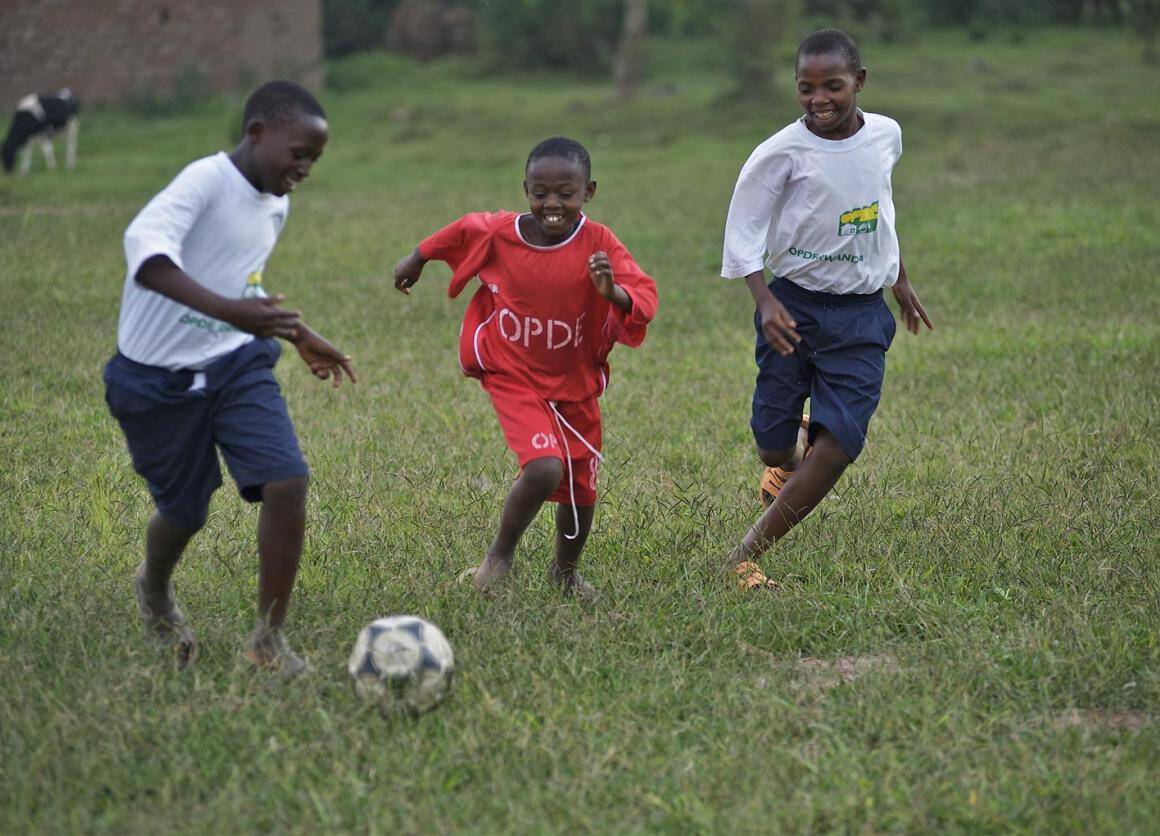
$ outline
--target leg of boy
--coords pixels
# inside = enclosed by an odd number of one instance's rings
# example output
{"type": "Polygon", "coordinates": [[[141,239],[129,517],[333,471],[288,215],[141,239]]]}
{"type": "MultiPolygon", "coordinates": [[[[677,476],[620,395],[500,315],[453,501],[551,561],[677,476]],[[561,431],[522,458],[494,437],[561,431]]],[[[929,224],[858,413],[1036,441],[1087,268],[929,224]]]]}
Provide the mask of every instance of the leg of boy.
{"type": "Polygon", "coordinates": [[[309,472],[273,370],[281,350],[274,340],[255,340],[209,367],[205,372],[214,403],[214,438],[244,500],[262,503],[257,532],[259,561],[257,625],[248,638],[244,655],[256,666],[278,668],[283,676],[291,677],[305,670],[306,664],[286,643],[282,630],[300,562],[305,530],[305,514],[309,472]]]}
{"type": "Polygon", "coordinates": [[[580,576],[578,569],[580,557],[591,529],[594,515],[595,504],[577,505],[575,518],[572,506],[561,503],[556,508],[556,533],[554,559],[549,566],[549,577],[568,594],[572,594],[586,600],[594,600],[596,596],[596,589],[580,576]],[[578,531],[572,532],[578,518],[579,525],[578,531]]]}
{"type": "Polygon", "coordinates": [[[475,573],[473,581],[476,588],[482,591],[489,589],[504,578],[510,571],[518,542],[547,499],[556,489],[564,473],[562,460],[555,457],[542,457],[527,462],[506,497],[497,533],[483,560],[475,573]]]}
{"type": "Polygon", "coordinates": [[[168,521],[159,511],[155,511],[147,525],[145,545],[145,560],[138,571],[139,584],[144,602],[155,612],[165,612],[172,607],[171,584],[172,574],[186,547],[198,529],[184,527],[168,521]]]}
{"type": "Polygon", "coordinates": [[[490,398],[508,447],[516,454],[521,470],[506,498],[495,538],[474,574],[473,583],[478,590],[485,591],[506,577],[511,568],[518,542],[545,502],[557,488],[564,473],[564,465],[554,417],[547,403],[527,384],[508,375],[491,373],[483,375],[480,382],[490,398]]]}
{"type": "Polygon", "coordinates": [[[258,618],[264,625],[274,630],[281,629],[284,622],[300,561],[305,532],[308,477],[295,477],[265,484],[262,489],[262,505],[258,526],[259,572],[258,607],[258,618]]]}
{"type": "Polygon", "coordinates": [[[835,485],[848,465],[861,453],[867,429],[879,401],[885,369],[885,354],[894,336],[895,324],[887,305],[879,298],[830,307],[820,316],[818,329],[809,342],[812,370],[810,391],[812,450],[784,486],[778,496],[730,555],[731,563],[757,568],[752,561],[804,519],[835,485]]]}
{"type": "Polygon", "coordinates": [[[851,461],[833,435],[823,427],[817,431],[812,451],[795,472],[793,479],[787,481],[774,502],[765,511],[730,555],[730,562],[737,564],[757,558],[807,516],[834,486],[851,461]]]}
{"type": "Polygon", "coordinates": [[[154,511],[146,530],[146,557],[135,572],[134,585],[140,615],[147,628],[162,641],[173,645],[178,670],[184,670],[195,661],[197,653],[197,640],[176,600],[171,580],[172,574],[188,543],[198,529],[179,526],[169,521],[158,511],[154,511]]]}
{"type": "Polygon", "coordinates": [[[259,517],[258,530],[259,571],[258,576],[258,624],[247,639],[246,657],[260,667],[280,667],[284,676],[291,677],[305,669],[305,661],[287,645],[282,630],[300,562],[305,530],[305,518],[308,478],[301,475],[262,485],[262,506],[259,517]]]}
{"type": "Polygon", "coordinates": [[[135,572],[134,587],[140,615],[148,631],[174,647],[178,667],[183,669],[193,662],[197,652],[196,639],[174,597],[171,577],[190,539],[204,524],[209,502],[221,479],[210,426],[210,413],[204,394],[189,388],[195,375],[141,365],[117,354],[105,366],[106,403],[123,430],[135,471],[147,482],[156,510],[146,529],[145,559],[135,572]]]}
{"type": "Polygon", "coordinates": [[[549,500],[558,503],[556,513],[556,544],[553,562],[549,566],[549,577],[566,592],[593,602],[597,591],[579,575],[578,568],[579,560],[591,528],[596,503],[602,441],[602,418],[597,398],[591,398],[584,401],[556,402],[551,405],[565,458],[565,476],[549,500]]]}
{"type": "Polygon", "coordinates": [[[770,506],[810,450],[808,438],[809,415],[803,415],[797,441],[793,446],[779,450],[767,450],[758,445],[758,456],[766,467],[761,480],[760,497],[763,508],[770,506]]]}

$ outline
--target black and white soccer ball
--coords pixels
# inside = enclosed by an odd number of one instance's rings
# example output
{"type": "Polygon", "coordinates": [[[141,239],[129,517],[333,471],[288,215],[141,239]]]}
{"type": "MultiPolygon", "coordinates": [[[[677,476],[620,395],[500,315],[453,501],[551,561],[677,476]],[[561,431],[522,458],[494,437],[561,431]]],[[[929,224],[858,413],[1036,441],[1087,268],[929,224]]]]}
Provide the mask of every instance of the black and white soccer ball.
{"type": "Polygon", "coordinates": [[[358,637],[348,663],[356,695],[365,702],[377,704],[385,714],[400,710],[416,716],[433,709],[450,694],[454,673],[454,657],[452,647],[438,627],[416,616],[400,615],[377,619],[363,628],[358,637]]]}

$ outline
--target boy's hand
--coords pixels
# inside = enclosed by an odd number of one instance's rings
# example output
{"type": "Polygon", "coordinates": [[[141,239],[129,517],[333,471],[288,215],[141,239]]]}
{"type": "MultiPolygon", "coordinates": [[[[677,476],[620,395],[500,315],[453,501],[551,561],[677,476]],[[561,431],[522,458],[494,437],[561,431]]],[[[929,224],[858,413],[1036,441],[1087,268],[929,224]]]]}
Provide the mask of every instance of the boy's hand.
{"type": "Polygon", "coordinates": [[[590,256],[587,263],[590,280],[600,295],[617,307],[624,311],[632,311],[632,299],[624,289],[616,284],[610,260],[606,252],[602,251],[597,251],[590,256]]]}
{"type": "Polygon", "coordinates": [[[262,338],[277,337],[289,340],[295,339],[302,325],[299,311],[289,311],[281,308],[280,304],[284,299],[283,294],[272,297],[260,297],[227,300],[219,318],[240,330],[262,338]]]}
{"type": "Polygon", "coordinates": [[[333,377],[333,385],[337,388],[341,383],[343,371],[347,374],[352,384],[358,381],[350,358],[321,336],[303,325],[302,333],[294,343],[299,354],[315,376],[322,380],[333,377]]]}
{"type": "Polygon", "coordinates": [[[782,304],[769,292],[758,301],[758,310],[760,314],[762,333],[767,343],[782,356],[788,356],[794,352],[796,343],[800,342],[801,338],[796,331],[796,322],[782,304]]]}
{"type": "Polygon", "coordinates": [[[926,325],[928,329],[934,331],[933,326],[924,308],[909,282],[908,278],[903,273],[898,279],[892,289],[893,294],[899,305],[902,317],[907,330],[914,334],[918,334],[922,323],[926,325]]]}
{"type": "Polygon", "coordinates": [[[410,289],[419,279],[427,260],[421,256],[417,247],[413,252],[399,260],[394,269],[395,280],[394,285],[396,289],[405,294],[409,295],[410,289]]]}
{"type": "Polygon", "coordinates": [[[606,252],[602,251],[597,251],[588,258],[588,270],[591,281],[602,297],[608,299],[613,295],[614,279],[611,263],[606,252]]]}

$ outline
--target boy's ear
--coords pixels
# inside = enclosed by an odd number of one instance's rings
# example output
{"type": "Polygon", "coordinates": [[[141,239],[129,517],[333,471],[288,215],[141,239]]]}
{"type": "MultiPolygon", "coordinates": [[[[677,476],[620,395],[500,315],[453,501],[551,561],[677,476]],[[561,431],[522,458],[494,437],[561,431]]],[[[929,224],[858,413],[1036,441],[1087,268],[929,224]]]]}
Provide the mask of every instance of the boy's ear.
{"type": "Polygon", "coordinates": [[[861,92],[867,78],[868,72],[866,67],[861,67],[855,76],[856,82],[856,92],[861,92]]]}
{"type": "Polygon", "coordinates": [[[245,127],[244,133],[245,137],[253,141],[260,139],[266,127],[264,121],[258,118],[250,120],[245,127]]]}
{"type": "Polygon", "coordinates": [[[593,198],[596,192],[597,186],[597,182],[594,180],[589,180],[586,185],[585,203],[593,198]]]}
{"type": "Polygon", "coordinates": [[[528,184],[526,179],[525,178],[522,182],[524,194],[527,196],[529,192],[528,188],[528,184]]]}

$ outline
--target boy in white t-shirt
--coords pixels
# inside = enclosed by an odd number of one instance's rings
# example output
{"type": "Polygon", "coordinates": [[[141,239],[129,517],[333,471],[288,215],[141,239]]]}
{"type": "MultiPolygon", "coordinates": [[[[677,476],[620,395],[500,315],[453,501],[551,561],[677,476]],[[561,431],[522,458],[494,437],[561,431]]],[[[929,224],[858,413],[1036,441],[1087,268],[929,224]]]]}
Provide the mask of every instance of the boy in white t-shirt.
{"type": "Polygon", "coordinates": [[[281,308],[282,296],[268,297],[262,287],[262,272],[288,214],[288,192],[308,175],[330,136],[323,109],[311,93],[293,82],[277,81],[260,86],[247,100],[243,120],[244,136],[231,154],[220,153],[193,162],[145,206],[128,227],[124,241],[127,264],[118,331],[118,351],[105,367],[106,401],[125,434],[135,470],[146,480],[157,508],[146,529],[146,555],[135,576],[139,613],[150,631],[174,646],[180,669],[196,658],[196,639],[173,595],[171,575],[189,540],[205,523],[210,497],[220,484],[219,449],[244,499],[262,504],[258,528],[259,573],[258,624],[247,641],[246,656],[258,666],[276,668],[291,677],[306,665],[288,646],[281,630],[299,564],[304,535],[308,471],[273,370],[281,350],[275,336],[291,342],[316,376],[339,384],[344,373],[356,381],[351,359],[305,325],[298,312],[281,308]]]}
{"type": "Polygon", "coordinates": [[[894,319],[882,297],[882,288],[890,285],[908,329],[917,335],[921,324],[934,328],[909,282],[898,248],[890,174],[901,153],[901,130],[893,119],[859,110],[855,100],[867,77],[856,44],[845,32],[827,28],[807,37],[798,48],[795,73],[797,94],[805,115],[757,146],[741,170],[730,206],[725,233],[722,278],[744,278],[755,301],[757,377],[751,423],[760,458],[768,467],[761,485],[770,505],[730,555],[729,563],[743,589],[774,587],[755,561],[766,549],[802,520],[835,485],[843,471],[861,452],[869,422],[879,400],[885,369],[885,354],[896,332],[894,319]],[[803,420],[803,405],[808,396],[812,413],[803,420]],[[768,267],[775,278],[767,286],[763,268],[768,267]]]}

